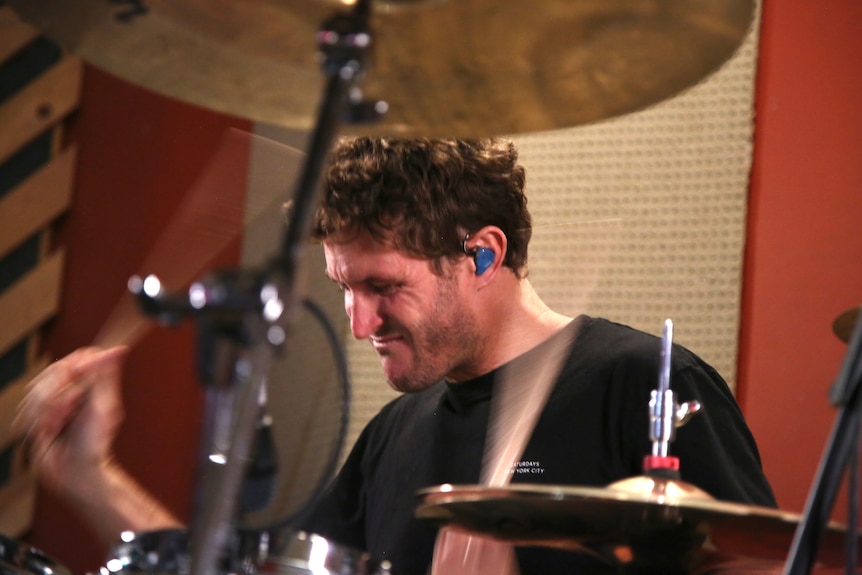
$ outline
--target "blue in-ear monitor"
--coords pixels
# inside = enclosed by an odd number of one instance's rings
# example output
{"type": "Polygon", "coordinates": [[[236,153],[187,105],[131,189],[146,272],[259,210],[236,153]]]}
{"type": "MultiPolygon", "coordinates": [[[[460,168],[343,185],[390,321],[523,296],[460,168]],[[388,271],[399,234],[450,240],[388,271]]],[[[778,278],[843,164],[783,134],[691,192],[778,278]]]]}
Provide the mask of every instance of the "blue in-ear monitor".
{"type": "Polygon", "coordinates": [[[474,260],[476,267],[475,275],[481,275],[493,264],[495,257],[494,251],[488,248],[478,247],[474,255],[474,260]]]}

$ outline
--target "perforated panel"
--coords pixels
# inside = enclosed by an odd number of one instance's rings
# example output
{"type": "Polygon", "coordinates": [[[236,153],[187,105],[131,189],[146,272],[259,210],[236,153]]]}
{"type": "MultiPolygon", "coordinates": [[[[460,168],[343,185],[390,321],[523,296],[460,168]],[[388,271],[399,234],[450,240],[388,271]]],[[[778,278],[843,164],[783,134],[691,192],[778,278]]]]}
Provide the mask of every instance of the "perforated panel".
{"type": "MultiPolygon", "coordinates": [[[[529,262],[530,278],[540,294],[553,307],[570,315],[585,311],[658,334],[666,317],[675,320],[675,341],[686,345],[714,366],[733,388],[735,383],[742,261],[745,231],[746,199],[752,152],[753,96],[759,16],[739,52],[715,74],[678,97],[641,112],[589,126],[535,134],[514,136],[526,167],[529,204],[535,222],[529,262]]],[[[354,396],[349,445],[382,404],[395,396],[384,381],[379,362],[368,343],[348,341],[354,396]]]]}

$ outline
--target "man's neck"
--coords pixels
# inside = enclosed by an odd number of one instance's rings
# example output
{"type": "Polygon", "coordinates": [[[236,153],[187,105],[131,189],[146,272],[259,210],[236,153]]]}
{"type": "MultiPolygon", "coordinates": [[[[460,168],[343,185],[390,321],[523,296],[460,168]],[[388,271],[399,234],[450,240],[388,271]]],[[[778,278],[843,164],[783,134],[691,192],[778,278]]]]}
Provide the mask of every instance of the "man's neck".
{"type": "Polygon", "coordinates": [[[474,377],[498,368],[540,344],[559,332],[574,319],[554,311],[541,299],[526,278],[511,283],[504,292],[495,294],[496,305],[488,306],[486,313],[482,320],[486,330],[486,344],[481,362],[475,366],[476,372],[471,375],[474,377]]]}

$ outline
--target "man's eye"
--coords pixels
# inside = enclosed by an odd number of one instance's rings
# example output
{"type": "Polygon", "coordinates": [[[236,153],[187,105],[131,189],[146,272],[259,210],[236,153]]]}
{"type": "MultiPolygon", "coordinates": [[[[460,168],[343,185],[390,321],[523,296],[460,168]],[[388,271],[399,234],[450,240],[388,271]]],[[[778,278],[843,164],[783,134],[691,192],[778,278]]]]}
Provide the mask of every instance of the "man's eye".
{"type": "Polygon", "coordinates": [[[397,289],[397,284],[377,284],[371,286],[372,290],[376,293],[380,295],[390,295],[394,293],[397,289]]]}

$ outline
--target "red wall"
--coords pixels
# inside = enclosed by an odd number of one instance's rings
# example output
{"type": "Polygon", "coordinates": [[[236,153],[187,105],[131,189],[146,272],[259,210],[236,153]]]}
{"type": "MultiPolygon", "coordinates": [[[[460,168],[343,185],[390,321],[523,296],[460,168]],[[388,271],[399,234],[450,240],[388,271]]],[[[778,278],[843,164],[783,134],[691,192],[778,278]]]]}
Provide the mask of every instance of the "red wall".
{"type": "MultiPolygon", "coordinates": [[[[832,321],[843,311],[862,304],[862,64],[862,4],[857,0],[764,0],[757,90],[755,150],[749,205],[749,223],[745,266],[739,376],[739,393],[742,407],[759,443],[768,477],[772,482],[781,507],[799,512],[803,507],[836,413],[828,403],[828,390],[837,375],[847,346],[832,333],[832,321]]],[[[836,518],[846,517],[841,507],[836,518]]]]}
{"type": "MultiPolygon", "coordinates": [[[[57,243],[66,247],[68,256],[60,315],[49,327],[45,346],[57,357],[89,343],[125,291],[126,280],[136,272],[158,273],[162,266],[156,261],[151,269],[141,269],[142,263],[179,204],[200,175],[206,171],[228,127],[250,128],[247,123],[160,97],[90,68],[86,70],[82,105],[74,118],[68,138],[79,145],[79,163],[76,176],[74,208],[61,223],[57,243]]],[[[180,517],[188,516],[187,501],[192,488],[201,410],[201,393],[194,369],[193,324],[188,323],[177,329],[158,328],[134,347],[129,357],[123,391],[127,417],[116,444],[117,458],[180,517]]],[[[39,493],[34,526],[27,540],[77,573],[92,571],[104,562],[106,553],[49,494],[39,493]]],[[[218,172],[224,184],[218,187],[243,197],[248,161],[240,155],[218,172]]],[[[213,265],[234,265],[238,260],[238,241],[232,241],[216,258],[213,265]]],[[[177,244],[171,257],[184,247],[177,244]]]]}

